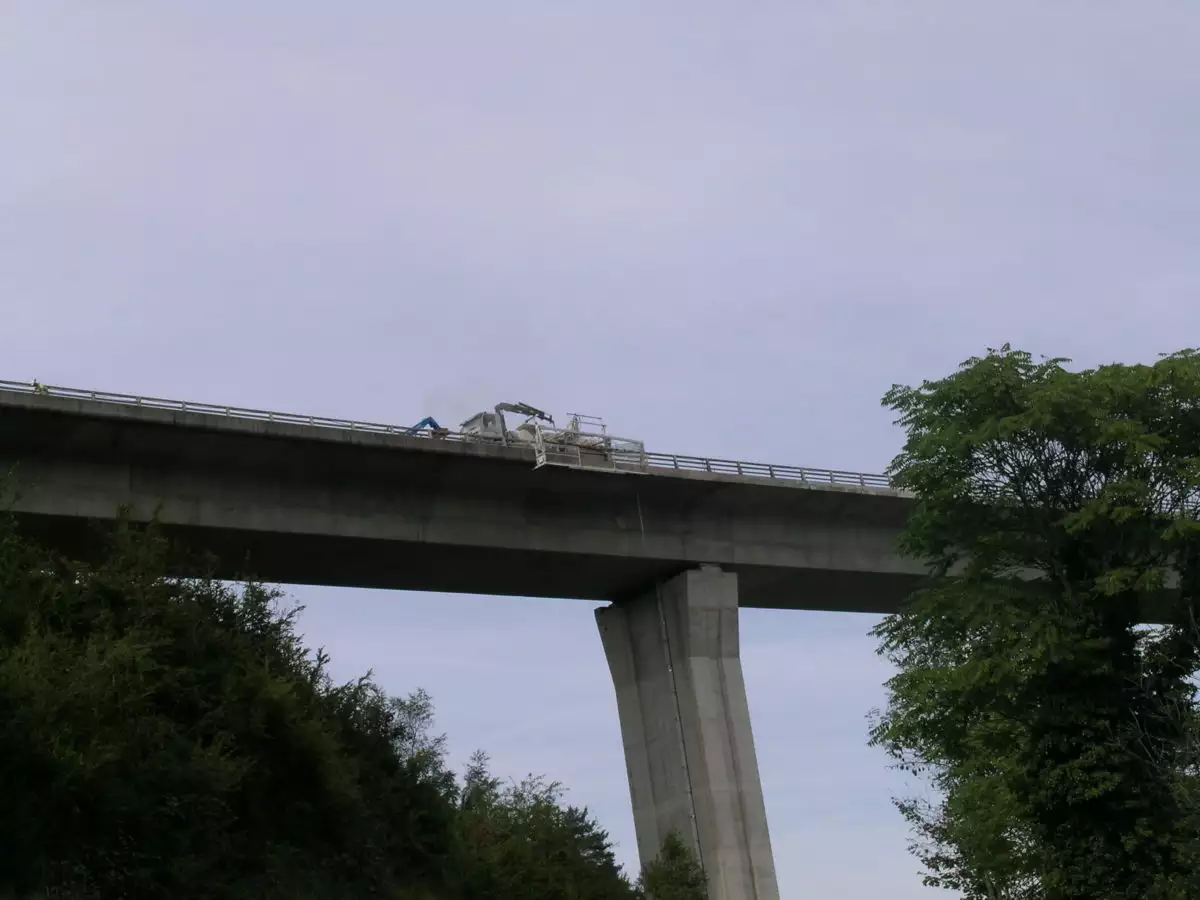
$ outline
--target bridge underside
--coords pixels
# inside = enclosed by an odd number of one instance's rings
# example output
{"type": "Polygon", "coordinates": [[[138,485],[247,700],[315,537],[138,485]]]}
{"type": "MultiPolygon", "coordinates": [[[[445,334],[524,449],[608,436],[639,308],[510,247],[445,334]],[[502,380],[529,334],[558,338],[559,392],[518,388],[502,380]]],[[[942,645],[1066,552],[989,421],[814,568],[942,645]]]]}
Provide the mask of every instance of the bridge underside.
{"type": "MultiPolygon", "coordinates": [[[[438,544],[338,536],[257,531],[167,524],[161,530],[189,554],[179,566],[179,575],[210,574],[218,578],[272,583],[613,601],[639,596],[647,585],[662,582],[692,567],[677,561],[589,555],[537,550],[438,544]]],[[[741,606],[757,608],[796,608],[879,613],[891,612],[918,581],[916,577],[880,573],[723,564],[722,569],[737,574],[741,606]]],[[[102,544],[103,523],[65,515],[24,513],[16,515],[27,534],[80,559],[95,558],[102,544]]]]}

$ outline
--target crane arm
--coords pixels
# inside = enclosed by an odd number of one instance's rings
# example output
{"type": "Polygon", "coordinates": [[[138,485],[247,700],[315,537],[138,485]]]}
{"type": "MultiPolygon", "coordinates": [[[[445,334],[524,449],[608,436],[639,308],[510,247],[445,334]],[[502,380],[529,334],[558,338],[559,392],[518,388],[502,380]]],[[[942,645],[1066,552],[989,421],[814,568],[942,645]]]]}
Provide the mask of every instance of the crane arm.
{"type": "Polygon", "coordinates": [[[498,414],[506,411],[540,419],[552,423],[553,419],[546,413],[527,404],[521,403],[501,403],[496,405],[495,410],[498,414]]]}

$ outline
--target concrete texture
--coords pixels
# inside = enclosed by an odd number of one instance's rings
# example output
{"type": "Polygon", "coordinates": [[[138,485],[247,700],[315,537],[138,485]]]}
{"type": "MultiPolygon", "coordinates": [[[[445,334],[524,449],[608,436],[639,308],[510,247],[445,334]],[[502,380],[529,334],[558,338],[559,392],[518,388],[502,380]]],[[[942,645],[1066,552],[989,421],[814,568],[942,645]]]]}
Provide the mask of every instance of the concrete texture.
{"type": "Polygon", "coordinates": [[[656,856],[666,835],[674,830],[696,850],[708,876],[710,900],[778,900],[779,896],[739,654],[737,576],[712,566],[680,574],[636,599],[596,610],[597,622],[616,690],[640,859],[644,863],[656,856]]]}
{"type": "Polygon", "coordinates": [[[637,596],[649,585],[707,563],[737,574],[743,606],[886,612],[915,586],[920,569],[895,555],[892,546],[912,502],[890,490],[826,487],[699,473],[616,474],[547,467],[534,471],[529,450],[133,406],[0,391],[0,473],[16,463],[14,509],[30,529],[73,552],[88,553],[94,537],[88,521],[112,519],[123,505],[138,522],[156,516],[169,532],[212,554],[184,568],[229,577],[252,577],[272,582],[611,600],[637,596]]]}

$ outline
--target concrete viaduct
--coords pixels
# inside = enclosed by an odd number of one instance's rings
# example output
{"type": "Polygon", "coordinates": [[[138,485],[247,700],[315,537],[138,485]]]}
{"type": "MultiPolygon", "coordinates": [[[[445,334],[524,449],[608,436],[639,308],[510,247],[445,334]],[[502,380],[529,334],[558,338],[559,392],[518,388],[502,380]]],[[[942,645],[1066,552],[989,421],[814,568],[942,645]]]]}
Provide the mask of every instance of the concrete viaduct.
{"type": "Polygon", "coordinates": [[[214,555],[217,576],[270,582],[608,600],[595,614],[616,691],[640,858],[653,858],[667,832],[675,829],[695,847],[709,876],[711,900],[778,900],[779,896],[739,654],[738,606],[887,613],[916,585],[921,570],[892,551],[911,501],[889,489],[652,468],[641,474],[533,466],[531,450],[494,444],[413,437],[379,426],[66,391],[0,384],[0,473],[13,469],[11,508],[28,529],[67,551],[89,553],[94,520],[112,520],[123,506],[137,522],[156,517],[166,531],[214,555]]]}

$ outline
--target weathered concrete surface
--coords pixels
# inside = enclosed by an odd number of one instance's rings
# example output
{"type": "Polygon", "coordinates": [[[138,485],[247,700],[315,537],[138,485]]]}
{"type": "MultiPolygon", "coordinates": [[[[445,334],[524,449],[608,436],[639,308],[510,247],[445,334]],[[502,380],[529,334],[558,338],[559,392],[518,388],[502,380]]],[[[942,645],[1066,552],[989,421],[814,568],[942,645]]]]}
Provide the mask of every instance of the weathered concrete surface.
{"type": "Polygon", "coordinates": [[[738,577],[713,567],[685,572],[632,600],[597,609],[596,618],[616,691],[640,858],[643,864],[656,856],[667,833],[675,831],[696,850],[708,876],[710,900],[778,900],[779,896],[739,654],[738,577]]]}
{"type": "Polygon", "coordinates": [[[123,504],[137,521],[156,515],[168,530],[214,553],[217,575],[279,582],[609,600],[628,597],[700,564],[716,564],[738,576],[742,606],[883,612],[892,609],[914,584],[920,572],[891,549],[911,502],[889,490],[829,488],[700,473],[618,474],[547,467],[534,471],[529,450],[191,413],[0,391],[0,473],[17,463],[15,510],[27,525],[63,546],[85,551],[89,540],[88,519],[112,519],[123,504]]]}

